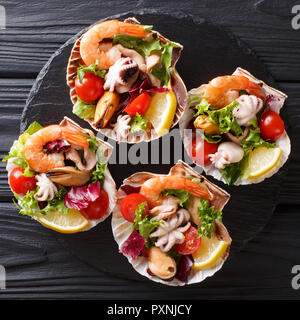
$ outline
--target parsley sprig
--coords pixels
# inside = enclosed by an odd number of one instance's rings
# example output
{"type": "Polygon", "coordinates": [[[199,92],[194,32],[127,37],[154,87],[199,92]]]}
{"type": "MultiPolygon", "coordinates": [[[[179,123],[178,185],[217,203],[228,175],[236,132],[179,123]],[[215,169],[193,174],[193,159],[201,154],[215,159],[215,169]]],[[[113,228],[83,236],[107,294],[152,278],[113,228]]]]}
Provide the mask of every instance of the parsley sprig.
{"type": "Polygon", "coordinates": [[[84,66],[80,64],[78,68],[77,69],[77,75],[80,83],[82,83],[83,78],[85,74],[85,72],[89,72],[94,74],[102,78],[104,78],[107,72],[107,70],[100,70],[95,68],[99,65],[98,64],[97,62],[94,64],[92,64],[88,66],[84,66]]]}
{"type": "Polygon", "coordinates": [[[154,219],[150,219],[149,215],[144,216],[146,202],[144,202],[140,204],[139,205],[135,212],[135,217],[133,225],[134,229],[139,232],[139,234],[147,240],[145,247],[150,247],[154,245],[155,239],[149,237],[151,233],[155,231],[163,222],[154,219]]]}
{"type": "Polygon", "coordinates": [[[215,220],[222,220],[222,212],[218,210],[215,210],[214,206],[210,206],[210,201],[205,199],[200,199],[201,205],[201,207],[198,207],[198,215],[201,221],[201,223],[197,231],[198,238],[204,236],[205,236],[211,239],[215,224],[215,220]]]}

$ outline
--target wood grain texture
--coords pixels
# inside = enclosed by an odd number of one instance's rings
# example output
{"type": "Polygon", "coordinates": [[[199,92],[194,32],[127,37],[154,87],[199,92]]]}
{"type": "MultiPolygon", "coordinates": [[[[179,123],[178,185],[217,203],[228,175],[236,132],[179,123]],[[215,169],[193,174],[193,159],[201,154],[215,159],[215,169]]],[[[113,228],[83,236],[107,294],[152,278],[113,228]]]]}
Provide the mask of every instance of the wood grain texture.
{"type": "MultiPolygon", "coordinates": [[[[156,2],[146,0],[132,1],[86,1],[74,0],[54,1],[43,3],[43,12],[41,13],[40,0],[34,0],[23,2],[14,0],[0,2],[5,6],[7,13],[7,29],[0,32],[0,75],[13,77],[22,73],[25,77],[29,77],[39,72],[50,56],[66,41],[82,29],[100,19],[117,13],[146,8],[155,8],[169,13],[171,3],[167,0],[156,2]]],[[[300,43],[299,34],[291,28],[291,7],[297,1],[259,1],[255,0],[247,1],[224,1],[208,0],[185,2],[176,0],[172,2],[172,8],[193,14],[194,20],[204,17],[221,26],[231,31],[238,36],[256,51],[259,57],[267,66],[276,80],[300,81],[300,63],[298,58],[300,53],[300,43]]]]}
{"type": "MultiPolygon", "coordinates": [[[[279,88],[289,95],[285,111],[289,118],[289,132],[292,142],[292,155],[289,164],[289,171],[281,187],[280,203],[272,219],[257,237],[248,244],[245,249],[227,263],[217,277],[207,280],[201,286],[176,289],[166,297],[166,288],[152,283],[146,284],[122,279],[99,272],[72,256],[68,250],[60,246],[55,233],[44,228],[28,218],[17,214],[17,210],[10,201],[11,193],[8,188],[3,162],[0,166],[0,234],[2,244],[0,248],[0,264],[7,264],[7,289],[0,292],[0,299],[48,298],[63,299],[173,299],[299,299],[299,292],[291,287],[291,270],[293,265],[300,264],[299,209],[300,198],[299,167],[300,127],[299,123],[300,87],[300,31],[291,30],[291,8],[298,1],[257,0],[237,1],[195,0],[183,1],[174,0],[171,7],[191,14],[196,20],[204,16],[223,28],[231,31],[255,50],[256,54],[265,64],[277,82],[279,88]]],[[[170,1],[164,0],[157,2],[147,0],[131,1],[103,1],[55,0],[41,3],[37,0],[24,1],[14,0],[1,1],[7,12],[7,30],[0,30],[0,157],[7,152],[13,140],[18,136],[20,116],[30,89],[38,73],[49,58],[64,42],[83,28],[103,17],[137,8],[158,8],[163,11],[170,11],[170,1]]]]}
{"type": "MultiPolygon", "coordinates": [[[[167,287],[150,282],[129,281],[98,272],[89,266],[77,260],[67,251],[58,246],[55,233],[44,228],[27,217],[16,215],[16,211],[12,204],[1,204],[6,213],[4,217],[11,222],[0,228],[1,234],[6,233],[11,241],[23,242],[24,251],[21,257],[25,262],[34,257],[34,262],[30,264],[7,266],[7,289],[1,293],[1,298],[10,299],[20,298],[91,299],[166,299],[167,287]]],[[[300,218],[295,207],[284,207],[284,213],[278,208],[272,220],[255,240],[251,241],[245,249],[239,255],[228,261],[220,272],[219,276],[208,279],[200,285],[172,289],[168,294],[167,299],[222,299],[226,298],[237,299],[274,299],[297,298],[298,292],[291,288],[291,269],[293,265],[299,263],[299,255],[294,254],[300,250],[300,241],[298,229],[300,218]],[[287,246],[293,248],[293,250],[287,250],[287,246]]],[[[9,255],[19,255],[19,251],[13,245],[9,253],[1,251],[2,259],[9,255]]]]}

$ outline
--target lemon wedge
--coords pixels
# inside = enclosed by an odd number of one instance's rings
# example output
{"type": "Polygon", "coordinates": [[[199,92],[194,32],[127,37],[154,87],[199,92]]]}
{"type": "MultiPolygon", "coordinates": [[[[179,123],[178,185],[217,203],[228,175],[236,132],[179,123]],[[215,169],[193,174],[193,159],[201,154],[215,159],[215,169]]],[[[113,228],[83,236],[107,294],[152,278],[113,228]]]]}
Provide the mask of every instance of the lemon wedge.
{"type": "Polygon", "coordinates": [[[205,237],[201,237],[201,244],[198,250],[194,253],[193,252],[194,263],[193,268],[198,269],[206,269],[216,264],[219,259],[223,256],[225,252],[228,247],[229,243],[224,241],[219,240],[215,237],[209,238],[205,237]]]}
{"type": "Polygon", "coordinates": [[[45,226],[51,229],[61,233],[74,233],[78,232],[82,230],[88,226],[89,222],[78,210],[73,209],[69,209],[69,213],[63,213],[56,211],[49,212],[45,215],[41,215],[41,214],[37,216],[38,221],[42,223],[45,226]]]}
{"type": "Polygon", "coordinates": [[[248,178],[251,179],[257,178],[263,175],[272,169],[278,162],[281,156],[282,152],[281,148],[275,147],[277,148],[273,148],[259,147],[250,152],[248,163],[248,178]]]}
{"type": "Polygon", "coordinates": [[[157,134],[161,136],[167,133],[171,128],[176,110],[177,104],[177,100],[175,95],[173,91],[168,91],[164,92],[159,92],[154,94],[150,102],[150,106],[145,115],[145,116],[151,123],[155,130],[157,134]]]}

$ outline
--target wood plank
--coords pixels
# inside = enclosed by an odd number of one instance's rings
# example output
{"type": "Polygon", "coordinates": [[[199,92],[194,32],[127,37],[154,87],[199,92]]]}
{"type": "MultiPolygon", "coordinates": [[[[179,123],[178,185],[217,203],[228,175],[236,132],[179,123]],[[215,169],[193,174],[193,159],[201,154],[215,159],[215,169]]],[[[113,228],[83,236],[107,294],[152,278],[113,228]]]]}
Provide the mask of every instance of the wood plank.
{"type": "MultiPolygon", "coordinates": [[[[289,133],[292,139],[293,155],[289,165],[289,171],[282,186],[280,201],[285,204],[278,207],[272,219],[256,239],[250,242],[240,254],[227,261],[223,269],[214,277],[199,285],[182,288],[170,288],[147,282],[134,282],[109,276],[94,269],[78,260],[57,243],[56,233],[44,228],[27,217],[18,214],[12,203],[1,202],[5,200],[9,201],[11,196],[7,186],[3,162],[0,167],[0,232],[1,243],[5,245],[0,247],[0,264],[7,264],[7,290],[1,292],[1,299],[22,299],[26,298],[47,299],[162,299],[247,299],[299,299],[299,290],[293,290],[291,286],[292,275],[290,269],[300,261],[300,246],[299,229],[300,219],[298,207],[286,205],[288,203],[299,204],[299,153],[299,114],[300,92],[299,31],[290,30],[291,8],[298,1],[264,1],[250,0],[241,2],[225,0],[221,2],[209,0],[183,2],[178,0],[173,0],[172,6],[185,12],[193,12],[197,17],[206,16],[223,28],[231,30],[254,49],[276,79],[282,81],[277,85],[290,96],[285,112],[289,117],[289,133]],[[283,83],[283,81],[298,81],[298,83],[283,83]]],[[[170,12],[170,3],[166,1],[155,2],[148,0],[129,2],[118,2],[118,10],[114,1],[99,2],[72,0],[43,2],[43,9],[40,1],[34,0],[23,2],[16,0],[7,0],[0,2],[7,10],[7,29],[0,32],[0,78],[15,77],[21,79],[0,79],[0,135],[1,139],[0,156],[7,152],[13,140],[18,134],[20,116],[33,80],[21,78],[35,77],[52,53],[72,35],[102,17],[118,12],[147,7],[160,8],[161,11],[170,12]]]]}
{"type": "MultiPolygon", "coordinates": [[[[0,133],[1,140],[0,149],[0,158],[2,159],[8,152],[13,142],[19,135],[20,118],[30,90],[34,82],[33,79],[2,79],[0,81],[0,98],[1,102],[0,107],[0,124],[1,122],[0,133]]],[[[12,199],[12,195],[7,182],[7,174],[5,168],[5,163],[0,162],[0,185],[1,201],[5,200],[7,201],[12,199]]]]}
{"type": "Polygon", "coordinates": [[[29,298],[123,299],[126,291],[126,299],[135,299],[138,295],[140,299],[163,299],[167,296],[171,299],[180,299],[184,297],[188,299],[215,299],[227,297],[234,299],[242,298],[249,299],[263,299],[298,298],[298,291],[292,289],[291,284],[292,276],[290,272],[292,266],[299,263],[300,241],[298,229],[300,217],[297,213],[297,208],[289,206],[283,206],[278,208],[272,220],[255,240],[251,241],[239,255],[228,260],[222,270],[215,276],[198,285],[181,288],[171,288],[146,281],[131,281],[110,276],[94,269],[83,263],[74,257],[64,248],[57,244],[55,233],[43,227],[29,218],[18,214],[11,203],[0,203],[0,231],[2,241],[10,241],[10,250],[1,249],[1,258],[0,263],[5,266],[11,256],[16,255],[20,256],[20,246],[25,247],[17,263],[6,268],[7,276],[7,289],[0,294],[3,299],[29,298]],[[27,262],[35,255],[35,260],[31,263],[27,262]],[[286,250],[287,246],[293,250],[286,250]]]}
{"type": "MultiPolygon", "coordinates": [[[[98,20],[116,12],[113,1],[83,3],[78,0],[73,1],[67,0],[60,4],[50,2],[44,5],[43,13],[40,12],[40,1],[33,0],[28,3],[24,3],[16,1],[5,1],[1,3],[7,10],[7,28],[0,31],[0,76],[4,77],[20,75],[24,77],[31,77],[37,74],[52,54],[66,41],[82,29],[98,20]],[[85,10],[89,9],[89,15],[82,15],[82,10],[85,10]],[[19,18],[19,12],[22,12],[22,19],[19,18]]],[[[300,63],[298,58],[300,53],[300,42],[299,31],[293,31],[291,25],[291,4],[287,1],[283,2],[275,1],[244,1],[242,6],[237,2],[227,0],[217,4],[207,0],[195,3],[176,0],[171,4],[177,9],[186,12],[192,12],[198,18],[205,17],[215,24],[232,32],[251,47],[262,61],[266,64],[275,79],[282,81],[291,80],[295,81],[300,80],[300,63]],[[245,20],[245,16],[252,17],[245,20]]],[[[159,6],[160,11],[170,12],[168,2],[157,4],[147,0],[140,2],[118,2],[118,12],[134,11],[148,7],[155,8],[159,6]]]]}

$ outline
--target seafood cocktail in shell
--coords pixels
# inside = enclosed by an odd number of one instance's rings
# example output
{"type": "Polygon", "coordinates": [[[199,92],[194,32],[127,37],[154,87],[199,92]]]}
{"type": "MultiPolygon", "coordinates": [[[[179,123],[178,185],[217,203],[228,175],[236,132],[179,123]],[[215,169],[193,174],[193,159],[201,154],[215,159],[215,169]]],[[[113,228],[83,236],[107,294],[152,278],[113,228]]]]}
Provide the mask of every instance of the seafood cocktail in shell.
{"type": "Polygon", "coordinates": [[[186,284],[198,283],[211,276],[222,267],[229,254],[231,239],[222,221],[222,210],[230,198],[229,194],[210,182],[182,161],[172,167],[168,175],[161,175],[144,172],[136,173],[125,179],[117,194],[118,200],[112,215],[112,228],[114,237],[119,246],[120,252],[124,254],[137,272],[153,281],[173,286],[182,286],[186,284]]]}
{"type": "Polygon", "coordinates": [[[247,71],[241,68],[237,68],[233,75],[221,76],[215,78],[208,83],[189,91],[188,105],[179,123],[180,131],[186,149],[194,163],[204,168],[205,172],[215,178],[224,182],[229,185],[251,184],[260,182],[276,173],[284,164],[287,160],[291,149],[290,140],[285,129],[284,123],[279,114],[287,96],[283,93],[269,86],[262,81],[257,79],[247,71]]]}
{"type": "Polygon", "coordinates": [[[73,113],[89,122],[94,129],[119,142],[133,143],[153,140],[167,133],[171,128],[177,124],[185,108],[187,97],[186,88],[175,68],[183,47],[179,44],[165,38],[150,26],[143,25],[134,18],[128,18],[124,21],[109,20],[98,23],[89,28],[75,43],[70,56],[67,69],[67,83],[70,88],[70,96],[73,103],[73,113]]]}
{"type": "Polygon", "coordinates": [[[21,214],[30,216],[47,227],[62,233],[74,233],[88,230],[107,218],[114,208],[116,201],[116,190],[115,183],[107,167],[107,163],[113,148],[108,144],[97,138],[91,130],[84,129],[66,117],[61,123],[43,127],[36,122],[32,123],[22,135],[16,140],[11,148],[8,156],[3,160],[8,162],[6,167],[8,174],[9,184],[18,202],[16,204],[21,214]]]}

